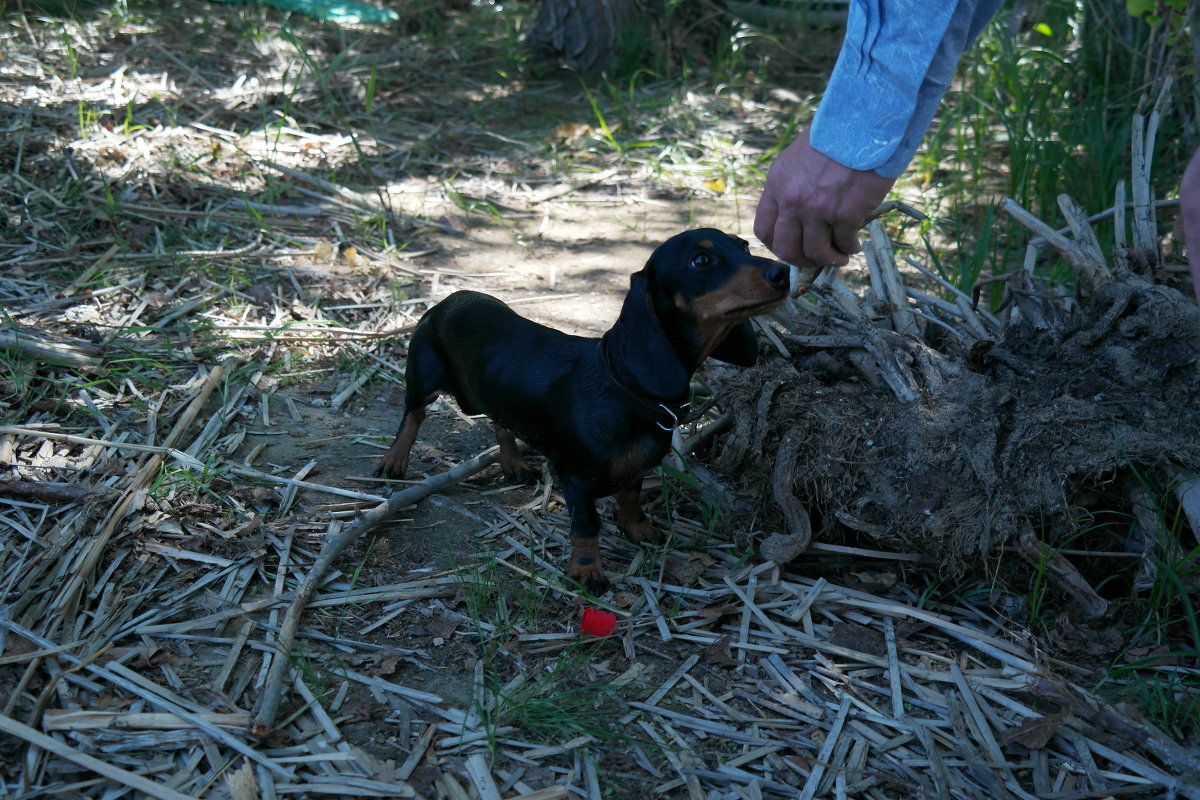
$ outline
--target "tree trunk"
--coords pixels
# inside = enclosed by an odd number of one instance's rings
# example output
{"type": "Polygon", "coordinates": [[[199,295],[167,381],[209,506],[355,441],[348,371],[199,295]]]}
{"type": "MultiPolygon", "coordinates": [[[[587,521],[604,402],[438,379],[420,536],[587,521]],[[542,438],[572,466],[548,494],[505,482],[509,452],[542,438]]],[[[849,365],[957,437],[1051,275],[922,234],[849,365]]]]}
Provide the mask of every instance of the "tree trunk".
{"type": "Polygon", "coordinates": [[[528,45],[536,52],[558,60],[566,66],[584,72],[603,69],[610,65],[619,52],[618,41],[622,32],[636,17],[636,0],[543,0],[533,27],[527,38],[528,45]]]}

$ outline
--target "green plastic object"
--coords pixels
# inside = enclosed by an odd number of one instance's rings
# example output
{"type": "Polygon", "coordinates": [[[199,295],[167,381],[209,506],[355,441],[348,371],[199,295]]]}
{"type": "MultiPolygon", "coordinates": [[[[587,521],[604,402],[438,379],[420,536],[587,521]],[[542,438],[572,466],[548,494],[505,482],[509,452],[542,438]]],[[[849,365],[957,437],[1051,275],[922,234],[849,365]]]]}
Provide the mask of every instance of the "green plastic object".
{"type": "Polygon", "coordinates": [[[386,24],[396,22],[399,18],[398,12],[390,9],[383,9],[350,0],[217,0],[217,2],[238,3],[252,3],[269,6],[280,10],[303,14],[325,21],[343,24],[386,24]]]}

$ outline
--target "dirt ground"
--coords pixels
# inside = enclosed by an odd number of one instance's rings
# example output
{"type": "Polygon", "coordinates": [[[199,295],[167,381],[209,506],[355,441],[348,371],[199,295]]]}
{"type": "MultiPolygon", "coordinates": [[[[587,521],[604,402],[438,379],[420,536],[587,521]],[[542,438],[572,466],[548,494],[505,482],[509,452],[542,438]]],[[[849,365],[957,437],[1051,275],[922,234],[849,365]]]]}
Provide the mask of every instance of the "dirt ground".
{"type": "MultiPolygon", "coordinates": [[[[409,508],[344,551],[302,618],[299,643],[285,663],[275,644],[284,612],[328,541],[391,491],[437,475],[493,446],[490,426],[441,401],[422,428],[407,482],[382,482],[371,473],[398,426],[407,335],[425,307],[458,288],[488,291],[531,318],[573,334],[600,335],[615,318],[631,275],[659,242],[686,228],[711,225],[750,239],[755,198],[747,180],[828,68],[836,37],[813,33],[787,87],[604,87],[600,100],[561,75],[500,79],[513,38],[501,24],[448,32],[440,5],[416,5],[397,31],[339,31],[250,7],[181,3],[85,8],[81,18],[20,12],[8,20],[0,99],[18,110],[0,142],[2,342],[0,458],[7,490],[58,495],[0,494],[0,794],[98,796],[127,791],[129,776],[97,778],[88,755],[194,796],[248,798],[287,794],[448,798],[697,798],[958,796],[1200,795],[1182,779],[1195,754],[1089,693],[1123,649],[1126,618],[1081,622],[1062,593],[1037,582],[1044,572],[1010,554],[998,573],[941,570],[907,539],[878,550],[869,538],[817,537],[809,554],[788,565],[763,563],[756,545],[786,524],[762,477],[787,436],[767,426],[724,474],[710,451],[647,482],[647,512],[669,535],[659,547],[636,547],[617,534],[605,507],[604,559],[615,589],[603,598],[582,597],[563,578],[567,523],[553,482],[510,487],[494,466],[409,508]],[[268,736],[248,732],[275,662],[294,667],[268,736]],[[579,635],[584,607],[612,611],[620,627],[607,639],[579,635]],[[48,336],[77,360],[18,355],[13,338],[48,336]],[[164,730],[150,712],[166,710],[189,724],[164,730]],[[621,103],[635,96],[652,108],[642,120],[621,103]],[[1045,647],[1072,637],[1077,650],[1045,647]]],[[[1192,687],[1170,681],[1192,667],[1170,648],[1187,639],[1183,619],[1154,625],[1166,643],[1129,652],[1107,700],[1152,692],[1177,730],[1191,730],[1192,687]]],[[[744,371],[710,365],[701,374],[723,404],[746,410],[785,361],[768,341],[771,366],[744,371]]],[[[808,366],[825,384],[790,385],[791,399],[863,388],[828,359],[808,366]]],[[[867,272],[860,257],[843,274],[857,288],[867,272]]]]}

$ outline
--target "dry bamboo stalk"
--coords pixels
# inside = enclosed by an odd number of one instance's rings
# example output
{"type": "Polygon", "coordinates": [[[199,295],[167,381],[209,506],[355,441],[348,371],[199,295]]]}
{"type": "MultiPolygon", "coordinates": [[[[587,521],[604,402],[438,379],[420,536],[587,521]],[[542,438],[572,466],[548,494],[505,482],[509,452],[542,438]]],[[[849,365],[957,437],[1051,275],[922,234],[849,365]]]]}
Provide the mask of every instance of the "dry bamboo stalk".
{"type": "Polygon", "coordinates": [[[401,781],[408,779],[424,757],[433,738],[437,731],[436,726],[429,724],[424,729],[413,746],[408,756],[398,769],[396,775],[401,781]]]}
{"type": "Polygon", "coordinates": [[[548,201],[606,181],[619,173],[617,169],[607,169],[593,173],[584,178],[554,185],[532,193],[526,201],[531,205],[538,205],[548,201]]]}
{"type": "Polygon", "coordinates": [[[75,344],[50,338],[45,334],[21,327],[16,329],[0,330],[0,349],[15,351],[25,358],[42,363],[79,369],[99,367],[102,363],[97,348],[89,343],[75,344]]]}
{"type": "Polygon", "coordinates": [[[501,795],[485,759],[482,754],[475,754],[468,758],[466,764],[466,771],[474,787],[479,794],[480,800],[501,800],[501,795]]]}
{"type": "Polygon", "coordinates": [[[1191,781],[1178,783],[1175,788],[1192,800],[1200,800],[1200,785],[1195,782],[1200,773],[1200,755],[1182,747],[1153,726],[1130,718],[1128,714],[1121,713],[1099,699],[1075,687],[1065,687],[1046,678],[1040,678],[1030,686],[1031,693],[1040,698],[1052,701],[1068,708],[1078,715],[1099,726],[1145,746],[1148,750],[1170,767],[1179,776],[1191,776],[1191,781]]]}
{"type": "Polygon", "coordinates": [[[387,498],[377,495],[289,478],[273,475],[256,470],[232,465],[228,465],[224,468],[234,474],[244,477],[296,488],[310,490],[358,500],[380,503],[387,503],[387,498]]]}
{"type": "Polygon", "coordinates": [[[365,210],[371,212],[385,211],[390,210],[373,198],[352,191],[347,188],[317,177],[305,172],[276,162],[268,159],[262,159],[260,163],[275,170],[286,176],[307,184],[319,190],[351,204],[359,210],[365,210]]]}
{"type": "Polygon", "coordinates": [[[228,398],[217,411],[212,414],[192,443],[185,450],[189,455],[198,456],[203,450],[207,449],[232,418],[238,413],[244,398],[251,388],[262,377],[262,371],[257,371],[249,380],[241,385],[236,392],[232,392],[228,398]]]}
{"type": "Polygon", "coordinates": [[[1108,611],[1108,602],[1098,595],[1074,566],[1061,555],[1053,550],[1040,540],[1032,530],[1027,530],[1016,539],[1016,544],[1019,554],[1036,568],[1044,568],[1060,580],[1062,588],[1072,596],[1080,605],[1086,617],[1093,619],[1103,617],[1108,611]]]}
{"type": "Polygon", "coordinates": [[[163,460],[163,453],[172,451],[199,413],[208,398],[217,387],[235,360],[229,359],[211,370],[163,443],[163,452],[153,452],[132,477],[121,496],[110,510],[97,532],[89,541],[80,563],[73,569],[72,574],[53,602],[57,617],[56,624],[60,624],[75,617],[78,610],[77,602],[84,585],[90,578],[105,549],[141,490],[157,476],[163,460]]]}
{"type": "Polygon", "coordinates": [[[288,609],[275,642],[276,652],[263,691],[252,729],[255,736],[262,738],[270,732],[281,698],[284,675],[290,663],[291,650],[303,611],[335,558],[363,533],[381,524],[398,511],[415,503],[433,493],[453,485],[495,463],[499,456],[493,452],[487,452],[446,472],[394,494],[386,501],[368,512],[326,543],[297,592],[292,604],[288,609]]]}
{"type": "Polygon", "coordinates": [[[341,337],[372,340],[402,338],[412,333],[416,327],[415,323],[398,328],[378,331],[366,331],[335,326],[298,325],[238,325],[214,326],[208,330],[216,333],[242,331],[249,332],[259,332],[265,335],[257,337],[228,337],[254,341],[265,339],[271,341],[329,341],[322,334],[334,334],[341,337]]]}
{"type": "Polygon", "coordinates": [[[181,793],[169,787],[110,764],[86,754],[5,715],[0,715],[0,730],[56,756],[73,762],[84,768],[129,787],[161,800],[195,800],[194,796],[181,793]]]}
{"type": "Polygon", "coordinates": [[[513,797],[509,800],[564,800],[568,795],[568,790],[565,786],[555,785],[516,796],[513,797]]]}
{"type": "Polygon", "coordinates": [[[872,271],[878,270],[883,286],[884,298],[890,313],[893,329],[902,334],[920,336],[920,330],[912,316],[907,311],[907,297],[902,278],[898,269],[890,238],[880,222],[874,220],[869,226],[871,246],[866,251],[868,264],[875,260],[875,266],[872,271]]]}
{"type": "Polygon", "coordinates": [[[362,373],[348,386],[332,398],[330,402],[330,407],[335,410],[340,410],[341,406],[348,400],[379,371],[380,366],[374,365],[362,373]]]}
{"type": "MultiPolygon", "coordinates": [[[[1087,224],[1091,226],[1111,218],[1120,223],[1122,228],[1121,232],[1115,234],[1122,245],[1126,243],[1126,232],[1123,228],[1126,211],[1131,210],[1135,204],[1126,201],[1125,180],[1118,180],[1114,193],[1115,199],[1113,206],[1100,212],[1091,215],[1086,218],[1087,224]]],[[[1165,209],[1178,207],[1180,201],[1176,198],[1168,198],[1155,201],[1153,205],[1155,209],[1165,209]]],[[[1035,237],[1028,242],[1032,246],[1040,249],[1048,243],[1041,237],[1035,237]]],[[[1057,228],[1057,233],[1064,235],[1071,232],[1070,226],[1057,228]]]]}
{"type": "MultiPolygon", "coordinates": [[[[109,729],[120,730],[189,730],[194,726],[172,713],[150,712],[108,712],[89,710],[49,710],[43,716],[42,727],[44,731],[109,729]]],[[[197,714],[212,725],[229,728],[245,728],[251,720],[248,713],[216,713],[197,714]]]]}
{"type": "Polygon", "coordinates": [[[1152,143],[1147,142],[1145,127],[1145,118],[1140,113],[1133,117],[1132,136],[1132,176],[1131,183],[1133,198],[1133,250],[1144,255],[1157,251],[1156,231],[1151,206],[1152,195],[1149,181],[1150,163],[1152,156],[1152,143]]]}
{"type": "Polygon", "coordinates": [[[885,642],[888,664],[888,680],[890,691],[893,717],[898,720],[904,719],[904,703],[894,623],[891,616],[884,616],[885,642]]]}
{"type": "MultiPolygon", "coordinates": [[[[583,596],[564,585],[568,582],[565,575],[553,565],[543,564],[537,574],[511,563],[505,559],[497,557],[497,563],[528,579],[532,579],[536,583],[545,588],[556,592],[574,600],[581,600],[583,596]],[[558,582],[552,582],[543,576],[547,573],[552,574],[558,577],[558,582]]],[[[621,609],[611,608],[609,610],[619,614],[628,614],[621,609]]]]}
{"type": "Polygon", "coordinates": [[[1004,198],[999,205],[1003,210],[1027,228],[1040,236],[1061,253],[1076,270],[1085,276],[1090,276],[1096,274],[1097,266],[1092,256],[1075,242],[1067,238],[1033,215],[1010,198],[1004,198]]]}
{"type": "Polygon", "coordinates": [[[15,426],[0,426],[0,434],[7,434],[33,437],[62,442],[127,450],[138,452],[168,455],[186,467],[193,469],[203,469],[204,463],[182,451],[169,447],[145,445],[130,442],[110,441],[38,429],[15,426]]]}
{"type": "Polygon", "coordinates": [[[1126,193],[1125,180],[1118,180],[1115,189],[1115,196],[1113,209],[1114,221],[1114,242],[1113,257],[1114,263],[1121,274],[1126,273],[1130,267],[1127,241],[1126,214],[1127,208],[1132,208],[1132,204],[1127,205],[1125,201],[1126,193]]]}
{"type": "MultiPolygon", "coordinates": [[[[743,604],[747,613],[751,613],[761,621],[774,634],[781,637],[785,636],[783,630],[772,620],[766,614],[754,601],[754,583],[748,584],[745,592],[731,580],[729,576],[725,576],[724,581],[733,593],[743,604]]],[[[746,642],[744,634],[741,641],[746,642]]]]}
{"type": "Polygon", "coordinates": [[[1058,196],[1057,201],[1072,232],[1076,246],[1087,255],[1089,268],[1084,274],[1085,279],[1092,283],[1101,283],[1110,280],[1112,276],[1094,230],[1088,222],[1087,213],[1068,195],[1064,193],[1058,196]]]}
{"type": "Polygon", "coordinates": [[[851,705],[851,696],[844,693],[840,702],[829,732],[813,764],[811,771],[799,796],[799,800],[812,800],[816,793],[827,765],[830,765],[830,758],[841,734],[851,705]]]}
{"type": "Polygon", "coordinates": [[[71,295],[91,281],[93,277],[103,269],[105,265],[117,255],[122,247],[118,244],[114,243],[89,267],[79,275],[66,287],[59,292],[58,296],[63,297],[71,295]]]}
{"type": "Polygon", "coordinates": [[[984,308],[975,308],[973,299],[953,284],[945,280],[925,267],[913,258],[905,257],[906,263],[943,288],[951,292],[956,298],[964,303],[983,320],[987,322],[987,326],[994,331],[999,331],[1003,326],[997,318],[984,308]]]}
{"type": "Polygon", "coordinates": [[[977,737],[985,749],[989,760],[995,769],[1000,769],[1004,775],[1004,783],[1011,789],[1020,792],[1020,786],[1008,765],[998,742],[993,732],[991,725],[981,709],[979,700],[957,664],[950,664],[950,671],[966,709],[968,722],[972,723],[977,737]]]}

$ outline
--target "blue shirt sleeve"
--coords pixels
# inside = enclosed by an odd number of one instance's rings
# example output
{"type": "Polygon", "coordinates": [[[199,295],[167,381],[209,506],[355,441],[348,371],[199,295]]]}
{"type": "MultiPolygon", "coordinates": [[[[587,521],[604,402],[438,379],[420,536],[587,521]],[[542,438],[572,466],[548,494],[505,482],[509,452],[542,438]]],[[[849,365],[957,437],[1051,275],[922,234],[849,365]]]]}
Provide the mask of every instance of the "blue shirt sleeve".
{"type": "Polygon", "coordinates": [[[861,170],[873,170],[883,177],[896,178],[904,171],[920,144],[951,81],[961,55],[995,13],[1002,0],[960,0],[942,3],[916,0],[852,0],[842,49],[809,131],[813,148],[846,166],[861,170]]]}

